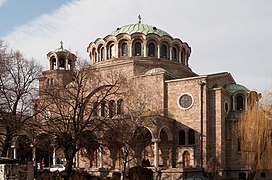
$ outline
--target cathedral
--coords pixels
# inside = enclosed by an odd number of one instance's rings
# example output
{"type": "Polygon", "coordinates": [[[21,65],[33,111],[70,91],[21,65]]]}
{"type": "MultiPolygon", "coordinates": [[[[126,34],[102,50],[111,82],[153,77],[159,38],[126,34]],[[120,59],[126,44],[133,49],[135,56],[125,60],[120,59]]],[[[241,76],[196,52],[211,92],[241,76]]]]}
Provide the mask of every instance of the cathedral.
{"type": "MultiPolygon", "coordinates": [[[[234,131],[236,122],[241,114],[249,108],[248,97],[251,93],[257,93],[237,83],[229,72],[221,72],[212,74],[200,75],[193,71],[189,66],[190,56],[192,51],[190,45],[179,38],[173,37],[169,33],[155,26],[142,23],[140,19],[138,23],[126,25],[119,27],[103,38],[97,38],[87,46],[87,52],[89,56],[89,66],[86,71],[94,71],[104,74],[108,72],[117,72],[126,78],[135,88],[138,95],[144,96],[146,102],[142,109],[141,116],[148,139],[148,143],[141,151],[139,160],[148,159],[151,169],[165,178],[169,176],[176,179],[203,174],[210,169],[214,169],[216,176],[223,179],[232,178],[236,179],[245,177],[247,173],[247,164],[242,160],[240,149],[239,138],[234,131]],[[146,122],[152,118],[152,124],[146,122]]],[[[77,59],[76,55],[63,47],[61,42],[61,47],[48,53],[49,69],[43,72],[40,82],[40,90],[57,83],[61,83],[66,86],[74,80],[69,75],[70,71],[75,69],[77,59]]],[[[93,172],[98,171],[103,167],[104,171],[111,171],[120,170],[122,165],[122,159],[118,157],[118,153],[111,152],[111,148],[105,144],[101,152],[101,145],[95,150],[89,160],[79,152],[76,159],[76,166],[93,172]]],[[[128,113],[124,107],[128,105],[136,95],[123,95],[122,98],[111,97],[95,107],[94,114],[105,118],[123,118],[117,115],[128,113]]],[[[57,163],[55,159],[62,160],[61,154],[57,149],[47,155],[52,156],[53,164],[57,163]]],[[[133,167],[132,161],[127,165],[133,167]]],[[[107,75],[103,78],[112,78],[107,75]]]]}

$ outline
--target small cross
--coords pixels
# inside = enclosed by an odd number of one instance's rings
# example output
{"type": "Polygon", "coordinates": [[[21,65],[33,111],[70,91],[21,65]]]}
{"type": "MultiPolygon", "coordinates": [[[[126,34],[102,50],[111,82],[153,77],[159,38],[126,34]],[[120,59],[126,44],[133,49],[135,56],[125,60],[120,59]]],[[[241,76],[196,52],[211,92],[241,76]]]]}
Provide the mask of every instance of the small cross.
{"type": "Polygon", "coordinates": [[[60,43],[61,45],[62,50],[63,48],[63,41],[61,41],[60,43]]]}
{"type": "Polygon", "coordinates": [[[139,13],[138,18],[139,22],[137,23],[141,23],[141,15],[139,13]]]}

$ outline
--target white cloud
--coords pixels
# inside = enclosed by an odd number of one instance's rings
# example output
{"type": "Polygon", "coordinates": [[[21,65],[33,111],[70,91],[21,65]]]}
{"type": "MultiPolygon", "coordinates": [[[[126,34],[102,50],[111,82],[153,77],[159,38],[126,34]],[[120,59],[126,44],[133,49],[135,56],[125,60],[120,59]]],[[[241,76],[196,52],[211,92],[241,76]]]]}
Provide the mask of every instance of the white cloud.
{"type": "Polygon", "coordinates": [[[272,73],[270,69],[272,62],[270,59],[272,56],[272,38],[271,34],[272,30],[272,12],[270,9],[272,2],[267,2],[259,3],[255,1],[248,0],[234,1],[236,0],[224,1],[218,1],[208,0],[204,2],[195,0],[189,1],[173,0],[170,2],[162,0],[139,0],[135,1],[119,0],[102,0],[98,1],[82,0],[74,0],[60,8],[51,14],[46,14],[41,16],[22,26],[18,27],[7,36],[2,38],[8,41],[13,48],[22,50],[27,56],[37,58],[46,68],[48,63],[45,55],[50,51],[60,46],[59,42],[64,41],[64,47],[80,54],[81,57],[87,58],[86,48],[90,42],[94,41],[99,37],[103,38],[112,31],[125,24],[136,23],[138,14],[141,14],[143,23],[151,24],[170,33],[173,37],[177,37],[184,41],[188,42],[192,49],[192,54],[190,58],[190,66],[196,73],[203,74],[224,71],[228,71],[232,73],[237,82],[243,84],[249,88],[262,91],[272,83],[272,73]]]}
{"type": "Polygon", "coordinates": [[[7,0],[0,0],[0,7],[5,3],[6,3],[7,0]]]}

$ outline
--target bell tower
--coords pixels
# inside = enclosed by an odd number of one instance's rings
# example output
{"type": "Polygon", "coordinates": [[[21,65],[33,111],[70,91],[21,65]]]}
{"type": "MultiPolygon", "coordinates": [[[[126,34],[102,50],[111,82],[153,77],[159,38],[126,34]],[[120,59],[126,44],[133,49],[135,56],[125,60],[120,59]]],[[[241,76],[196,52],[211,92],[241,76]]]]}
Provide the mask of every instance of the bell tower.
{"type": "Polygon", "coordinates": [[[47,55],[47,59],[49,60],[50,70],[75,70],[75,65],[76,59],[77,57],[72,53],[66,49],[63,48],[63,43],[61,40],[61,46],[54,51],[49,52],[47,55]]]}
{"type": "Polygon", "coordinates": [[[42,72],[42,76],[40,79],[39,87],[41,90],[44,89],[51,88],[54,86],[58,85],[65,86],[73,80],[73,73],[76,69],[76,62],[77,58],[75,54],[72,53],[63,47],[63,43],[61,40],[61,46],[53,51],[51,51],[47,54],[47,58],[49,62],[49,70],[44,71],[42,72]]]}

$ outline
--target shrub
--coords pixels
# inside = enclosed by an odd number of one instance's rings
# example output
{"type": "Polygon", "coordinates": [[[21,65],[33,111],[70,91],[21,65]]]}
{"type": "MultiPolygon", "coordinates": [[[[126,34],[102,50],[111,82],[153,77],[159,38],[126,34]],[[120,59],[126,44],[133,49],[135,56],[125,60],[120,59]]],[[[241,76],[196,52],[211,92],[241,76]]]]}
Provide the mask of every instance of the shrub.
{"type": "Polygon", "coordinates": [[[145,168],[141,166],[137,166],[130,168],[128,172],[128,176],[130,180],[153,180],[153,171],[151,169],[145,168]]]}

